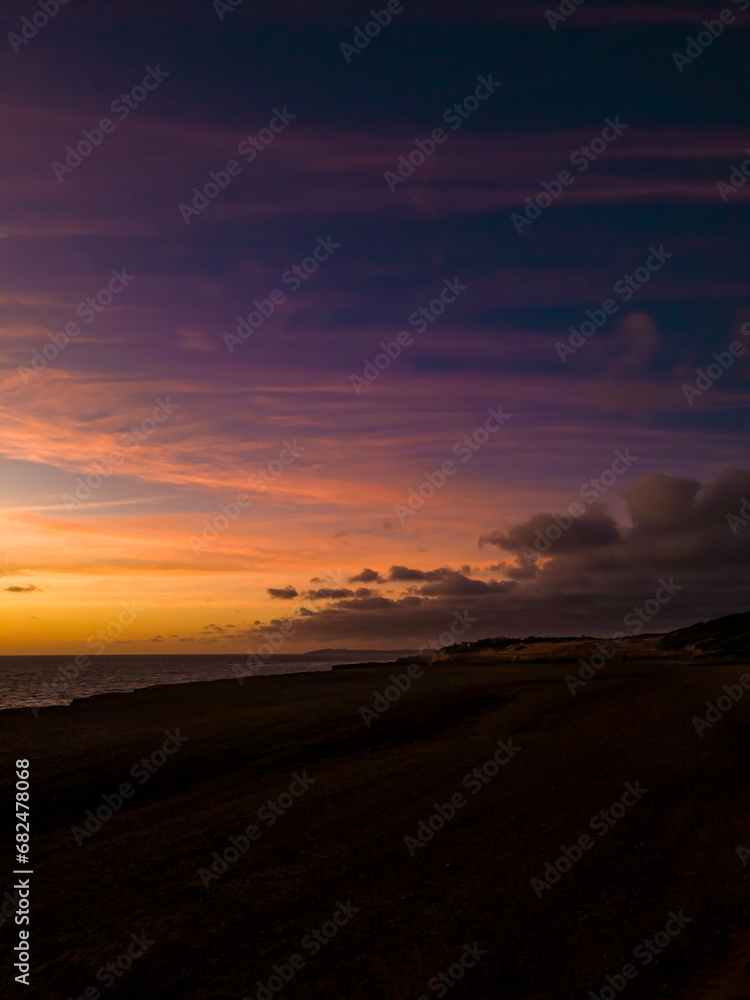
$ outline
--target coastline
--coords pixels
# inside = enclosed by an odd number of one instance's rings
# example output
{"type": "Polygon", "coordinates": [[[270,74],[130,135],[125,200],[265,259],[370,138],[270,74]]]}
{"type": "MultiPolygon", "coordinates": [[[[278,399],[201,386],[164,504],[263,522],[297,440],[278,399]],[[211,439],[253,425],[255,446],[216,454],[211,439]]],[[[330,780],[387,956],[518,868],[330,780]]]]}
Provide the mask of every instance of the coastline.
{"type": "MultiPolygon", "coordinates": [[[[76,660],[47,655],[20,656],[0,655],[0,713],[15,708],[40,708],[57,704],[61,705],[105,693],[130,693],[136,690],[166,684],[171,685],[240,678],[244,681],[259,676],[330,671],[340,650],[315,650],[300,655],[276,654],[265,659],[261,665],[248,665],[246,656],[238,653],[206,654],[100,654],[81,667],[76,660]]],[[[352,655],[372,656],[374,663],[389,662],[393,657],[411,651],[397,650],[352,650],[352,655]]]]}

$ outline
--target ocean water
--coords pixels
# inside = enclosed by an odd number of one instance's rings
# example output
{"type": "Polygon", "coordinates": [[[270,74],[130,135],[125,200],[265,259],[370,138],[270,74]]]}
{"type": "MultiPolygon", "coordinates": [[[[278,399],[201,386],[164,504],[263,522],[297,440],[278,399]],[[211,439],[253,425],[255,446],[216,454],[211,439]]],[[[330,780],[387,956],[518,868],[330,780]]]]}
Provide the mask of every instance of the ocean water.
{"type": "Polygon", "coordinates": [[[264,675],[330,670],[333,664],[366,660],[386,662],[402,655],[402,651],[352,651],[326,659],[318,659],[310,656],[294,659],[289,656],[272,656],[260,667],[247,667],[241,654],[211,655],[101,655],[89,657],[87,666],[81,658],[77,667],[75,656],[0,656],[0,710],[5,709],[69,704],[74,700],[111,692],[129,692],[154,685],[181,684],[237,677],[236,667],[243,678],[264,675]]]}

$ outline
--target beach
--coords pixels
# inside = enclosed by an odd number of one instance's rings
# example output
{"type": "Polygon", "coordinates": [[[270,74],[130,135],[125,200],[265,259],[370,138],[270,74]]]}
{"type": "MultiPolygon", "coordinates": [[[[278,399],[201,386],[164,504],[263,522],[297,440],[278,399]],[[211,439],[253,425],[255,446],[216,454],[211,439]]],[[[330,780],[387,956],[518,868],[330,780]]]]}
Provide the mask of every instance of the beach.
{"type": "MultiPolygon", "coordinates": [[[[624,996],[628,999],[750,997],[750,978],[744,969],[750,932],[747,873],[736,847],[750,848],[750,809],[745,798],[750,767],[750,694],[737,681],[747,668],[742,663],[613,662],[571,695],[561,663],[447,662],[406,673],[405,667],[369,666],[335,671],[165,686],[93,697],[64,706],[1,713],[2,799],[10,801],[16,758],[31,760],[30,933],[32,995],[46,999],[109,996],[151,998],[412,998],[439,996],[531,1000],[624,996]],[[744,692],[707,727],[694,725],[723,694],[722,685],[744,692]]],[[[18,929],[0,907],[6,980],[18,929]]],[[[13,860],[6,850],[6,886],[9,890],[13,860]]]]}

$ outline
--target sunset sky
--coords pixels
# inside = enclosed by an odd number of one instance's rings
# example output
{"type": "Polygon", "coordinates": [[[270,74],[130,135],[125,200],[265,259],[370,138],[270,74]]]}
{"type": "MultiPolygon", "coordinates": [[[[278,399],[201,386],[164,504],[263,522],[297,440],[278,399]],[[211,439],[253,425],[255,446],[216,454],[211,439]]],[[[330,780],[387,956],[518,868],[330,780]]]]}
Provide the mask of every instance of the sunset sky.
{"type": "Polygon", "coordinates": [[[138,617],[108,649],[125,653],[254,651],[287,618],[294,622],[283,653],[327,647],[416,648],[449,629],[457,611],[476,619],[465,636],[610,633],[670,577],[681,589],[647,626],[655,632],[746,609],[750,525],[727,521],[750,497],[749,418],[748,186],[718,190],[750,154],[746,117],[747,14],[727,0],[735,19],[690,65],[673,59],[721,8],[709,3],[585,3],[552,29],[542,4],[410,2],[355,56],[346,46],[384,4],[249,0],[233,8],[201,2],[88,6],[73,0],[21,44],[8,39],[40,6],[27,1],[3,4],[2,108],[4,149],[0,214],[2,477],[2,640],[6,653],[77,653],[134,601],[138,617]],[[535,540],[577,501],[583,511],[531,560],[535,540]],[[700,394],[687,392],[717,352],[728,369],[700,394]],[[563,349],[588,312],[603,323],[573,351],[563,349]],[[437,129],[445,135],[407,177],[407,157],[437,129]],[[269,313],[241,343],[235,332],[256,301],[269,313]],[[104,118],[111,122],[82,157],[74,149],[104,118]],[[213,172],[221,181],[215,197],[194,200],[213,172]]]}

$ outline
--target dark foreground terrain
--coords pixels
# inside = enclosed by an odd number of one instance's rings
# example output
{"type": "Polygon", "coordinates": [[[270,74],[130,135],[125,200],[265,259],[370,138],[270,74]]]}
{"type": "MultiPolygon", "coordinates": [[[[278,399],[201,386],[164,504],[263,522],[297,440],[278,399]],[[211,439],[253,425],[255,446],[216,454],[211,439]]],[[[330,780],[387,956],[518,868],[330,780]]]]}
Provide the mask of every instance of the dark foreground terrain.
{"type": "MultiPolygon", "coordinates": [[[[65,707],[0,713],[3,820],[7,820],[15,758],[29,757],[32,765],[32,986],[15,985],[10,965],[18,930],[8,917],[0,927],[2,995],[60,999],[99,995],[142,1000],[227,1000],[281,995],[290,1000],[406,1000],[429,997],[529,1000],[685,998],[750,998],[750,912],[748,874],[735,848],[750,848],[750,691],[698,737],[692,722],[748,669],[742,665],[660,663],[611,663],[572,697],[559,664],[436,664],[367,728],[359,711],[390,683],[388,666],[148,689],[133,694],[97,697],[65,707]],[[404,839],[460,791],[464,802],[424,846],[408,849],[404,839]],[[585,834],[593,844],[556,881],[538,897],[531,884],[585,834]],[[72,833],[126,782],[134,790],[92,836],[72,833]],[[516,752],[483,781],[463,778],[493,757],[500,739],[516,752]],[[448,987],[436,980],[476,942],[478,960],[448,987]],[[232,839],[250,846],[215,879],[206,873],[232,839]],[[138,958],[122,958],[117,976],[105,968],[133,947],[133,934],[148,946],[138,958]],[[161,752],[166,730],[187,740],[170,755],[161,752]],[[628,783],[640,792],[620,807],[628,783]],[[260,831],[255,842],[243,838],[251,824],[260,831]]],[[[11,821],[3,822],[2,893],[12,885],[11,821]]]]}

